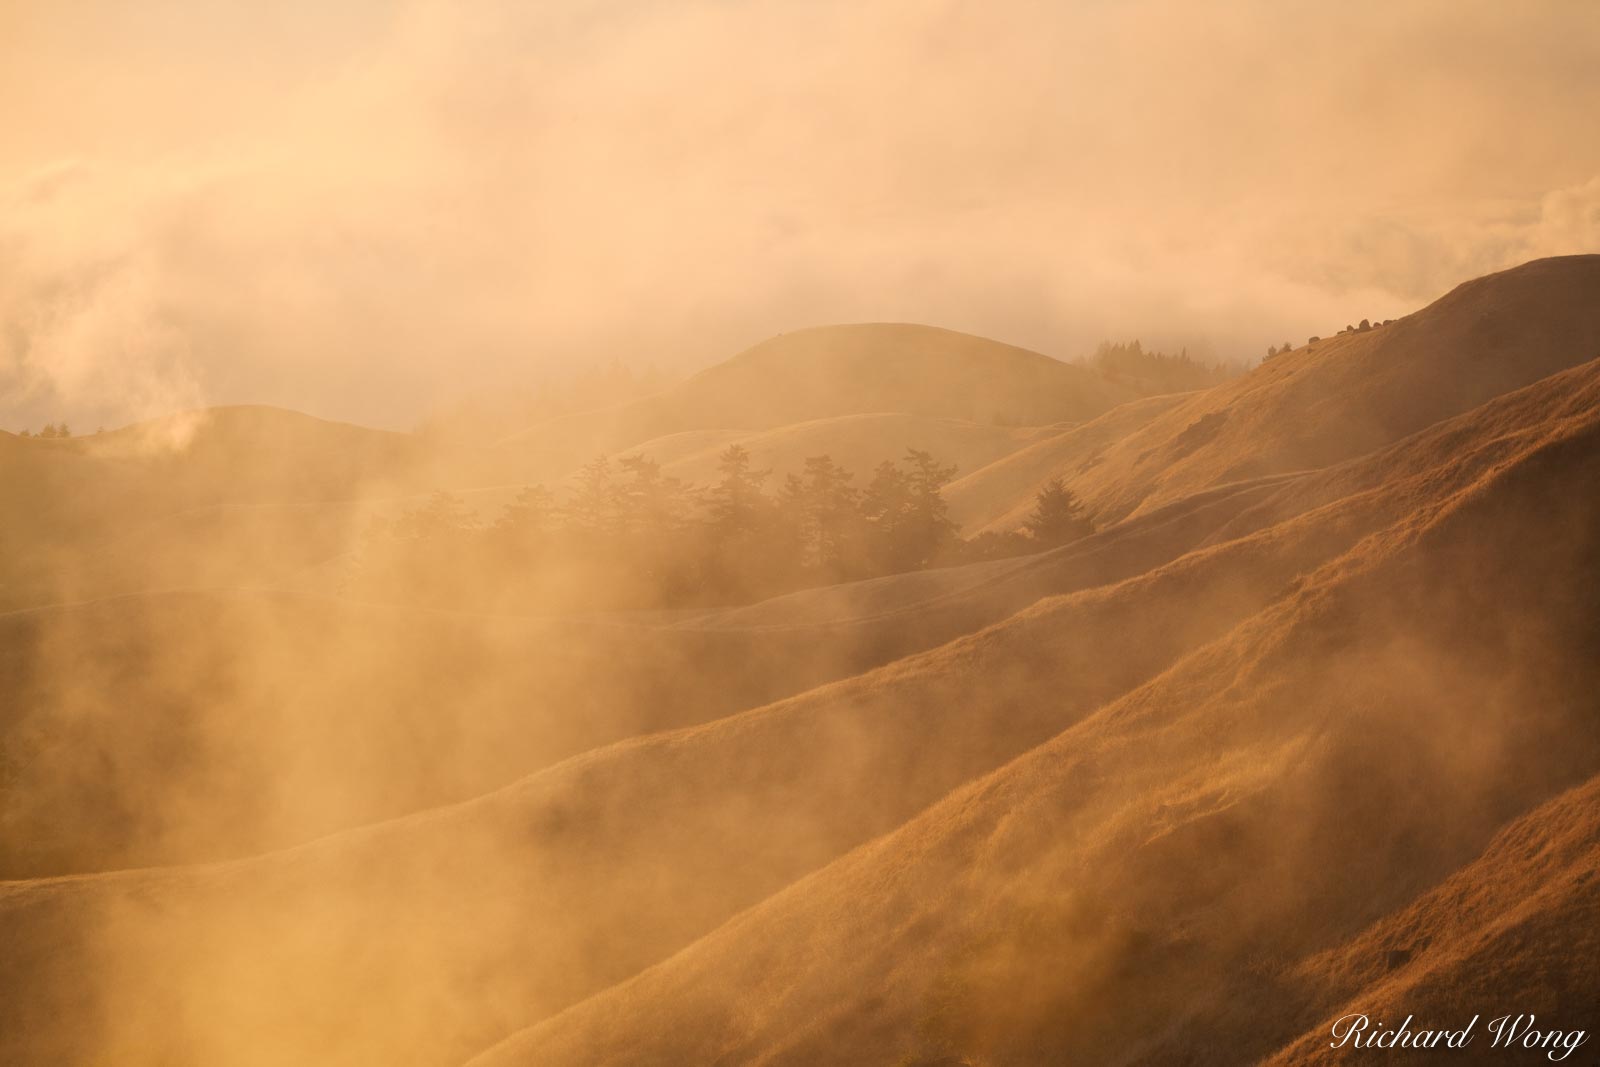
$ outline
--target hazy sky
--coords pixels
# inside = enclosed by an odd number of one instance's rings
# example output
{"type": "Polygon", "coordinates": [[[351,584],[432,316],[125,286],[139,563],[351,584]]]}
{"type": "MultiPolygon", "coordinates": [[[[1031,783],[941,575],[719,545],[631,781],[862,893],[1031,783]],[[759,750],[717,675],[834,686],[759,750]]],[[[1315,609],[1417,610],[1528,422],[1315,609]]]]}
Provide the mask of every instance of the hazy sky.
{"type": "Polygon", "coordinates": [[[1600,250],[1600,3],[1584,2],[1229,3],[977,0],[621,0],[502,2],[0,0],[0,428],[65,417],[85,429],[199,403],[266,402],[373,424],[404,426],[463,389],[501,389],[611,357],[676,370],[703,366],[777,331],[832,321],[916,320],[982,333],[1071,359],[1114,337],[1246,359],[1273,343],[1409,310],[1465,278],[1543,254],[1600,250]]]}

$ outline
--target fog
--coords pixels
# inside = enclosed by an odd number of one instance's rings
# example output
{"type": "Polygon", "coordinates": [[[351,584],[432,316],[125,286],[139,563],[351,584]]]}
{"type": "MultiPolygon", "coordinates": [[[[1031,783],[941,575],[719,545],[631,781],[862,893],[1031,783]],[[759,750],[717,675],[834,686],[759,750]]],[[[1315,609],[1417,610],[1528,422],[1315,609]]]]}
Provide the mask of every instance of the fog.
{"type": "MultiPolygon", "coordinates": [[[[1115,483],[1078,482],[1089,502],[1162,492],[1178,470],[1192,491],[1151,510],[1029,556],[798,589],[772,600],[712,582],[718,563],[780,570],[810,554],[755,517],[647,528],[568,507],[573,545],[529,515],[488,529],[460,525],[435,497],[373,539],[350,507],[395,493],[351,430],[297,444],[282,416],[242,443],[219,411],[179,449],[143,449],[53,486],[76,510],[21,477],[6,486],[58,550],[30,609],[1,612],[0,926],[13,949],[0,975],[0,1059],[23,1064],[697,1064],[735,1040],[734,1063],[792,1047],[790,1062],[1023,1065],[1117,1061],[1130,1028],[1150,1028],[1164,1053],[1204,1044],[1218,1065],[1263,1057],[1318,1019],[1353,982],[1322,959],[1475,858],[1501,826],[1592,776],[1600,754],[1592,713],[1597,510],[1600,360],[1589,360],[1500,398],[1466,397],[1453,417],[1342,464],[1213,488],[1170,430],[1129,432],[1126,450],[1165,441],[1155,469],[1109,453],[1115,483]],[[582,605],[637,604],[639,576],[686,526],[716,544],[710,566],[667,568],[697,580],[650,611],[595,613],[582,605]],[[357,572],[307,567],[316,588],[258,588],[330,552],[357,572]],[[573,588],[518,590],[551,557],[573,588]],[[348,496],[317,508],[295,490],[348,496]]],[[[1536,320],[1528,308],[1576,267],[1568,262],[1458,294],[1403,323],[1333,339],[1337,358],[1318,362],[1315,345],[1186,399],[1193,406],[1228,398],[1235,423],[1284,381],[1321,381],[1324,441],[1369,446],[1368,405],[1324,388],[1357,365],[1356,393],[1396,360],[1416,419],[1436,418],[1461,331],[1516,350],[1510,374],[1600,343],[1600,309],[1588,302],[1536,320]]],[[[127,433],[6,443],[87,466],[127,433]]],[[[1555,1003],[1589,978],[1589,955],[1535,956],[1555,1003]]],[[[1204,441],[1297,464],[1296,442],[1257,424],[1250,438],[1204,441]]],[[[1438,931],[1424,924],[1384,941],[1422,954],[1438,931]]],[[[1593,291],[1600,257],[1586,258],[1578,290],[1593,291]]]]}
{"type": "Polygon", "coordinates": [[[1321,1046],[1325,1016],[1529,1012],[1575,1029],[1592,1006],[1600,858],[1600,665],[1600,253],[1600,207],[1600,7],[1427,2],[1345,8],[1296,3],[628,2],[40,5],[0,4],[0,509],[0,1062],[254,1067],[258,1065],[867,1064],[930,1067],[1263,1062],[1321,1046]]]}
{"type": "Polygon", "coordinates": [[[1380,10],[1294,2],[1199,9],[1175,3],[603,3],[140,5],[89,2],[0,8],[0,90],[8,101],[0,147],[0,427],[16,430],[63,418],[81,431],[201,404],[258,401],[377,426],[408,427],[462,393],[534,387],[613,360],[681,376],[780,331],[835,321],[926,321],[1077,359],[1102,340],[1131,338],[1216,359],[1257,360],[1268,345],[1406,311],[1460,280],[1533,257],[1592,248],[1600,229],[1600,150],[1590,133],[1600,86],[1593,50],[1600,12],[1573,4],[1410,3],[1380,10]]]}

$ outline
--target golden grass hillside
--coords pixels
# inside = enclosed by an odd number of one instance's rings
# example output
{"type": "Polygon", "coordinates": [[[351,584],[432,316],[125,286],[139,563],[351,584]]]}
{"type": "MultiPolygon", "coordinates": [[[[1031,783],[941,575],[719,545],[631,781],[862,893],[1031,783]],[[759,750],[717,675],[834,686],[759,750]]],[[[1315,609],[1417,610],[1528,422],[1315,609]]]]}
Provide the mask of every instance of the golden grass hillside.
{"type": "MultiPolygon", "coordinates": [[[[474,1064],[754,1062],[1197,1063],[1249,1063],[1314,1030],[1353,990],[1327,955],[1453,875],[1473,883],[1473,862],[1500,827],[1595,773],[1600,746],[1592,715],[1594,579],[1600,565],[1596,501],[1578,489],[1600,473],[1600,421],[1593,414],[1552,425],[1546,439],[1338,556],[1255,615],[1018,759],[747,912],[655,968],[522,1033],[474,1064]]],[[[1430,941],[1409,912],[1393,921],[1387,938],[1416,957],[1409,981],[1475,948],[1480,970],[1547,979],[1541,1005],[1576,1007],[1583,966],[1554,937],[1477,934],[1469,912],[1430,941]]],[[[1514,919],[1532,935],[1592,913],[1592,837],[1538,813],[1487,854],[1486,866],[1577,846],[1576,869],[1517,906],[1514,919]]],[[[1477,1012],[1473,994],[1517,988],[1491,978],[1459,986],[1453,1007],[1477,1012]]]]}
{"type": "Polygon", "coordinates": [[[977,474],[972,485],[952,487],[958,513],[971,525],[1010,530],[1026,515],[1034,491],[1050,477],[1060,477],[1083,498],[1100,522],[1108,523],[1209,487],[1261,476],[1323,466],[1357,456],[1499,395],[1600,355],[1600,254],[1546,259],[1468,282],[1416,313],[1371,330],[1328,337],[1272,359],[1249,374],[1195,394],[1127,433],[1088,449],[1065,447],[1058,461],[1032,470],[1034,478],[994,493],[981,484],[1005,469],[977,474]]]}
{"type": "MultiPolygon", "coordinates": [[[[1600,764],[1592,701],[1600,561],[1600,359],[1593,358],[1592,257],[1542,262],[1471,284],[1408,319],[1277,360],[1205,393],[1133,403],[997,459],[971,488],[978,517],[1060,463],[1074,465],[1085,494],[1122,464],[1127,508],[1090,537],[1031,556],[800,591],[758,603],[667,612],[498,617],[240,588],[146,591],[0,614],[0,857],[0,1062],[150,1064],[939,1064],[1294,1062],[1344,1005],[1411,999],[1452,1012],[1523,982],[1540,991],[1539,1011],[1567,1012],[1586,986],[1571,927],[1594,913],[1589,790],[1600,764]],[[1195,404],[1224,414],[1157,465],[1128,460],[1191,418],[1195,404]],[[1373,400],[1371,374],[1415,397],[1388,407],[1373,400]],[[1248,470],[1234,421],[1269,443],[1248,470]],[[1439,393],[1437,379],[1467,366],[1471,382],[1439,393]]],[[[356,435],[351,466],[325,473],[330,497],[389,467],[390,439],[356,435]]],[[[2,442],[77,464],[78,442],[2,442]]],[[[221,450],[191,458],[200,486],[220,485],[221,450]]],[[[265,495],[293,491],[266,463],[265,495]]]]}
{"type": "MultiPolygon", "coordinates": [[[[709,720],[877,666],[989,625],[1045,596],[1109,585],[1162,566],[1197,548],[1234,541],[1338,503],[1342,518],[1318,517],[1334,537],[1315,553],[1412,512],[1541,438],[1551,421],[1578,416],[1600,401],[1593,365],[1559,375],[1364,458],[1318,472],[1199,494],[1045,555],[804,591],[757,605],[690,614],[687,618],[517,619],[339,602],[326,597],[261,593],[169,593],[2,615],[9,774],[0,870],[15,877],[195,860],[255,851],[482,792],[574,752],[636,733],[709,720]],[[87,657],[88,668],[64,669],[72,657],[87,657]],[[420,744],[430,753],[422,764],[409,754],[420,744]]],[[[1300,552],[1298,567],[1323,558],[1300,552]]]]}
{"type": "MultiPolygon", "coordinates": [[[[1329,824],[1305,823],[1316,843],[1372,810],[1424,818],[1390,792],[1354,798],[1336,818],[1318,806],[1368,750],[1358,735],[1322,735],[1350,700],[1361,728],[1414,744],[1413,719],[1388,723],[1372,708],[1405,708],[1414,695],[1389,657],[1466,655],[1445,627],[1486,616],[1424,605],[1421,596],[1506,596],[1506,611],[1531,611],[1559,568],[1584,563],[1587,540],[1546,546],[1524,592],[1448,588],[1463,551],[1479,573],[1502,574],[1532,523],[1528,499],[1571,500],[1570,484],[1592,476],[1593,408],[1536,421],[1530,413],[1595,391],[1596,364],[1561,379],[1484,409],[1480,436],[1459,425],[1441,439],[1412,438],[1409,459],[1381,457],[1385,481],[1120,583],[1066,595],[949,645],[742,715],[593,751],[476,801],[226,865],[12,883],[0,908],[32,978],[12,999],[21,1020],[6,1053],[25,1062],[108,1048],[120,1062],[451,1062],[579,1001],[505,1050],[529,1062],[639,1062],[691,1062],[723,1055],[809,1062],[902,1056],[932,1031],[982,1045],[990,995],[1016,1004],[1016,1034],[1054,1025],[1054,1001],[1029,1016],[1006,926],[1018,915],[1056,937],[1100,927],[1107,901],[1148,899],[1178,915],[1194,904],[1167,874],[1214,846],[1221,813],[1248,815],[1235,865],[1215,866],[1218,887],[1263,864],[1255,848],[1282,847],[1264,815],[1291,801],[1329,824]],[[1073,914],[1031,914],[1040,870],[1104,870],[1073,914]],[[958,990],[990,982],[948,1010],[931,991],[933,978],[958,990]],[[792,991],[752,1016],[766,981],[792,991]],[[99,1028],[60,1030],[54,1017],[100,1018],[99,1028]],[[935,861],[893,851],[927,836],[935,861]],[[987,832],[946,833],[951,811],[987,832]],[[855,1004],[839,990],[877,990],[869,1004],[855,1004]],[[969,929],[970,916],[993,918],[998,927],[969,929]]],[[[1525,795],[1474,763],[1483,790],[1437,855],[1414,849],[1360,871],[1392,880],[1376,904],[1330,884],[1351,931],[1468,855],[1525,795]]],[[[1485,740],[1484,762],[1504,756],[1501,718],[1527,679],[1494,688],[1475,675],[1417,708],[1442,715],[1441,700],[1461,698],[1485,740]]],[[[1569,742],[1556,760],[1544,727],[1567,722],[1559,700],[1522,756],[1549,758],[1551,788],[1588,749],[1569,742]]],[[[1157,1001],[1220,963],[1204,955],[1174,973],[1151,968],[1157,1001]]],[[[1152,931],[1116,926],[1095,958],[1109,966],[1152,931]]],[[[1069,1005],[1092,982],[1074,971],[1047,992],[1069,1005]]],[[[1315,848],[1291,852],[1283,878],[1304,877],[1315,848]]],[[[1408,779],[1391,767],[1384,790],[1408,779]]]]}
{"type": "Polygon", "coordinates": [[[1194,397],[1179,393],[1143,398],[1123,404],[1087,423],[1050,433],[984,466],[965,469],[947,491],[952,516],[968,533],[990,529],[1003,533],[1018,528],[1027,514],[1039,490],[1052,478],[1084,473],[1098,463],[1104,450],[1152,420],[1194,397]]]}

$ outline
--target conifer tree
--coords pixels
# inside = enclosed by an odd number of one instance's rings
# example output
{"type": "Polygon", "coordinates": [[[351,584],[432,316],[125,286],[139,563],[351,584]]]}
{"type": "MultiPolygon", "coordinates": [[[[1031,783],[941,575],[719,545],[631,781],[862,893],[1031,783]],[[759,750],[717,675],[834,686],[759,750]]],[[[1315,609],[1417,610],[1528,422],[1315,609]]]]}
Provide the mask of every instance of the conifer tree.
{"type": "Polygon", "coordinates": [[[1070,542],[1093,532],[1093,523],[1084,513],[1083,505],[1072,491],[1066,487],[1060,478],[1053,478],[1037,495],[1034,509],[1023,525],[1033,539],[1043,545],[1053,547],[1070,542]]]}

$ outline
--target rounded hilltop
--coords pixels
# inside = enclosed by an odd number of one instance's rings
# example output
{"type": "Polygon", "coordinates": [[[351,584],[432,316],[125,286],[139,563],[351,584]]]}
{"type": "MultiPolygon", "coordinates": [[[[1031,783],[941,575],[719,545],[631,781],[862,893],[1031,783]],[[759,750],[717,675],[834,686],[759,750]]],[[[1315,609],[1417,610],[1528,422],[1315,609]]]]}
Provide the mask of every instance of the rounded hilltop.
{"type": "Polygon", "coordinates": [[[716,408],[749,424],[779,425],[832,415],[889,412],[1025,425],[1084,421],[1131,397],[1128,391],[1083,368],[1014,345],[934,326],[906,323],[857,323],[814,327],[778,334],[688,380],[681,391],[701,409],[716,408]]]}

